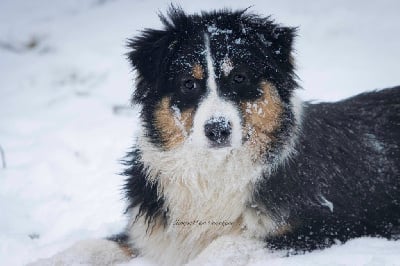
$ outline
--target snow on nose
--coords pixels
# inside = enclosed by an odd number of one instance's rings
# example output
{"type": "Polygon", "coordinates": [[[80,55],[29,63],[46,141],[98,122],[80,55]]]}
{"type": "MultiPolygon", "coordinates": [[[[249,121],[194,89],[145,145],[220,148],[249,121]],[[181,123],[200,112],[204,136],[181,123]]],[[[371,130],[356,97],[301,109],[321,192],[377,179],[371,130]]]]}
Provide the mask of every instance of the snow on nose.
{"type": "Polygon", "coordinates": [[[232,129],[232,124],[230,121],[223,117],[213,117],[208,121],[207,121],[204,127],[204,131],[206,136],[209,140],[212,146],[217,148],[222,147],[230,146],[230,140],[232,129]]]}

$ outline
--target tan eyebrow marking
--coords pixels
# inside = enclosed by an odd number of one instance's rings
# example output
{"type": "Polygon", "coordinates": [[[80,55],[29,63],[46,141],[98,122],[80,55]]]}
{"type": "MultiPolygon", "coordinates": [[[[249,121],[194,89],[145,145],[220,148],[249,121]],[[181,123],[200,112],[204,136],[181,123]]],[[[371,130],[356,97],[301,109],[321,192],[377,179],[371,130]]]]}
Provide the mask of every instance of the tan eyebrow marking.
{"type": "Polygon", "coordinates": [[[204,78],[204,71],[203,67],[199,64],[195,64],[192,69],[192,76],[197,79],[201,79],[200,80],[204,78]]]}

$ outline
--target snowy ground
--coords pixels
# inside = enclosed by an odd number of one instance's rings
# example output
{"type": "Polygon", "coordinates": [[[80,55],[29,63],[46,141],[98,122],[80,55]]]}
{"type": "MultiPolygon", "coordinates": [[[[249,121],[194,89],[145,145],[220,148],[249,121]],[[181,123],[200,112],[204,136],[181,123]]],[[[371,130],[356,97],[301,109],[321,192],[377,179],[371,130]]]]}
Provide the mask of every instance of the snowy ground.
{"type": "MultiPolygon", "coordinates": [[[[119,0],[37,0],[33,1],[15,0],[0,0],[0,146],[4,150],[6,166],[0,159],[0,265],[22,265],[38,258],[50,256],[80,239],[106,236],[120,231],[125,223],[123,215],[124,206],[120,189],[124,178],[118,175],[122,168],[118,161],[132,144],[138,127],[137,112],[129,107],[129,98],[132,91],[132,74],[124,57],[126,39],[144,27],[160,27],[156,12],[165,10],[169,1],[119,0]]],[[[251,10],[263,14],[272,14],[278,21],[291,26],[300,26],[299,37],[296,43],[298,68],[304,89],[301,93],[304,99],[336,100],[363,91],[400,84],[399,72],[400,50],[400,20],[398,13],[400,6],[399,1],[264,1],[253,1],[203,0],[194,2],[182,1],[181,5],[190,12],[210,8],[255,6],[251,10]]],[[[351,241],[346,244],[304,255],[286,258],[275,254],[255,256],[251,263],[256,265],[400,265],[400,243],[381,239],[365,238],[351,241]]],[[[223,255],[222,251],[216,253],[215,264],[222,263],[218,256],[223,255]]],[[[136,259],[133,264],[146,263],[141,259],[136,259]]]]}

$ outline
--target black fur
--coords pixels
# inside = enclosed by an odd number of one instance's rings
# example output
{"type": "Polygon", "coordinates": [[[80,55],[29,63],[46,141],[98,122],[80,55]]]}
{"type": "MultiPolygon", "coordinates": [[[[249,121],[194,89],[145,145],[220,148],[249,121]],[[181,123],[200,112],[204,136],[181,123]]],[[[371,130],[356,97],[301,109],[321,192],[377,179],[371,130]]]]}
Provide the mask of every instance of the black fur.
{"type": "Polygon", "coordinates": [[[161,219],[162,224],[166,222],[167,209],[164,209],[164,199],[157,194],[157,183],[151,183],[146,178],[146,173],[142,162],[141,161],[141,155],[139,149],[135,149],[130,153],[128,154],[125,163],[129,167],[125,170],[124,175],[128,176],[124,188],[125,192],[125,196],[128,201],[127,213],[132,207],[139,207],[139,211],[138,215],[140,216],[144,215],[148,224],[148,230],[151,229],[150,226],[155,224],[157,219],[161,219]]]}
{"type": "Polygon", "coordinates": [[[267,239],[271,246],[282,248],[311,249],[330,245],[336,240],[345,241],[350,238],[361,236],[380,236],[390,238],[399,230],[400,222],[400,87],[380,91],[365,93],[337,103],[307,104],[304,109],[304,115],[300,137],[295,148],[297,152],[287,163],[278,168],[276,173],[260,182],[256,193],[258,201],[275,215],[280,215],[280,210],[289,210],[290,214],[287,220],[292,229],[289,233],[274,239],[267,239]],[[321,204],[322,200],[320,194],[333,204],[333,211],[321,204]]]}

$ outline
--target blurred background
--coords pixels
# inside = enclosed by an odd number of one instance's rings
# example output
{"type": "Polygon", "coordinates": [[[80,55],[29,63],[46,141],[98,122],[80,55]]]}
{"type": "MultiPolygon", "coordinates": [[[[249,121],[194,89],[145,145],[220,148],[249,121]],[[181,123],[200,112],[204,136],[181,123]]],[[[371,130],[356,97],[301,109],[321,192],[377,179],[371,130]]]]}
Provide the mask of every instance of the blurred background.
{"type": "MultiPolygon", "coordinates": [[[[125,57],[127,38],[135,36],[144,27],[162,27],[156,14],[167,9],[170,1],[118,0],[0,0],[0,254],[0,265],[20,265],[41,257],[47,257],[83,238],[101,237],[120,232],[125,225],[123,196],[121,189],[124,178],[118,174],[123,170],[120,160],[133,144],[138,131],[137,107],[130,106],[129,99],[134,89],[134,75],[125,57]]],[[[233,9],[251,7],[251,12],[272,16],[276,21],[285,25],[299,27],[295,56],[302,89],[299,93],[304,100],[334,101],[361,92],[400,84],[399,66],[400,58],[400,1],[367,1],[316,1],[262,0],[242,1],[222,0],[216,1],[202,0],[198,1],[174,1],[188,12],[228,7],[233,9]]]]}

